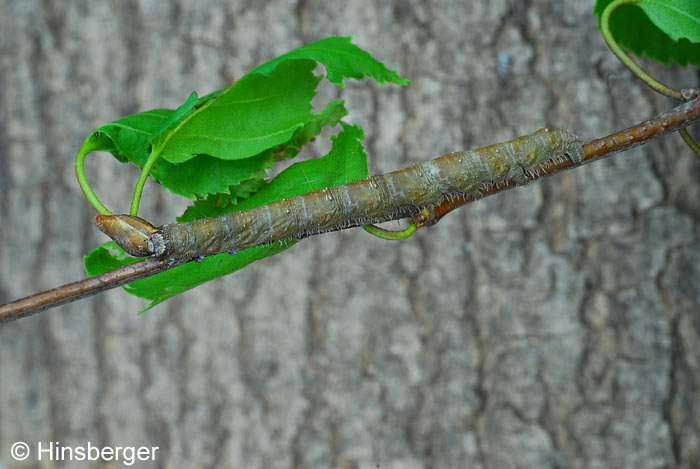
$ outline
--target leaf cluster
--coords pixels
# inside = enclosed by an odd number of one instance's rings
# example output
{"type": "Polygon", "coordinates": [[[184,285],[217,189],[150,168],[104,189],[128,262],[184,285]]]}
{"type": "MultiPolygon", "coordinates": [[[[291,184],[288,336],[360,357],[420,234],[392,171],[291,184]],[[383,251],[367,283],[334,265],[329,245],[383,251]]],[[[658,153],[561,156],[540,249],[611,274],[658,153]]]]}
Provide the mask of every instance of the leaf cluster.
{"type": "MultiPolygon", "coordinates": [[[[217,216],[236,210],[248,209],[330,186],[343,184],[367,177],[369,173],[367,158],[362,142],[364,135],[362,128],[341,121],[348,113],[342,100],[331,101],[319,112],[315,112],[311,103],[324,76],[313,73],[319,64],[324,65],[328,81],[345,88],[345,79],[371,78],[380,83],[409,84],[405,80],[351,42],[351,38],[331,37],[301,47],[268,62],[245,75],[233,85],[200,98],[194,91],[178,109],[155,109],[128,116],[96,129],[85,144],[91,151],[109,151],[120,161],[138,165],[157,182],[174,193],[195,200],[178,221],[217,216]],[[277,162],[294,157],[326,127],[339,125],[342,131],[333,139],[332,150],[325,157],[292,165],[271,181],[267,181],[269,169],[277,162]]],[[[244,250],[234,256],[223,254],[180,266],[150,278],[135,282],[124,288],[133,294],[151,300],[151,307],[173,296],[210,280],[237,270],[254,261],[279,253],[294,244],[297,240],[291,239],[286,242],[244,250]]],[[[93,275],[137,261],[110,242],[99,247],[84,259],[88,274],[93,275]]],[[[137,208],[140,192],[137,186],[133,206],[137,208]]]]}

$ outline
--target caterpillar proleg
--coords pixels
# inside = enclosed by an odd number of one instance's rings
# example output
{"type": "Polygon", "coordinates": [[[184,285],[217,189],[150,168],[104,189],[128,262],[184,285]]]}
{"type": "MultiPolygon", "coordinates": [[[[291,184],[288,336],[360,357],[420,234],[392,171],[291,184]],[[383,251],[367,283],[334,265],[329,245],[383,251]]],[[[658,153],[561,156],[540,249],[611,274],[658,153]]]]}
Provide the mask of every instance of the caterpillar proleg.
{"type": "Polygon", "coordinates": [[[473,150],[453,153],[391,173],[377,175],[345,185],[332,187],[276,202],[249,210],[234,212],[215,218],[206,218],[184,223],[173,223],[151,230],[152,226],[119,220],[126,215],[98,216],[97,226],[131,254],[145,256],[167,256],[174,259],[184,259],[234,251],[290,238],[301,238],[323,232],[416,216],[423,210],[450,198],[481,197],[481,189],[513,182],[518,185],[526,184],[550,165],[567,157],[575,164],[583,162],[583,140],[567,130],[543,128],[531,135],[473,150]]]}

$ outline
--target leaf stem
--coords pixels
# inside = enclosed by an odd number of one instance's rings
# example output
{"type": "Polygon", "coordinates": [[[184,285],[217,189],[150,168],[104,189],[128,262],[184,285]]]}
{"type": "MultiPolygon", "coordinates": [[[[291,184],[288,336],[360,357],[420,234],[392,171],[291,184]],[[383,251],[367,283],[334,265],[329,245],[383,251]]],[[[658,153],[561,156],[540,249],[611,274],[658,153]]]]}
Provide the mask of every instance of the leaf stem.
{"type": "Polygon", "coordinates": [[[396,231],[384,229],[379,227],[375,225],[366,225],[361,227],[369,233],[382,239],[389,240],[401,240],[406,239],[410,237],[416,232],[417,228],[413,221],[412,221],[406,229],[396,231]]]}
{"type": "Polygon", "coordinates": [[[160,151],[156,151],[153,148],[140,173],[134,192],[129,214],[133,216],[138,216],[138,212],[140,201],[145,184],[152,168],[160,155],[160,151]]]}
{"type": "MultiPolygon", "coordinates": [[[[179,107],[159,133],[166,132],[166,136],[161,142],[155,143],[160,138],[158,133],[151,140],[151,148],[149,156],[143,167],[136,185],[130,209],[130,215],[137,216],[141,197],[147,180],[152,168],[175,133],[190,119],[210,106],[216,99],[220,95],[215,93],[204,98],[202,98],[207,100],[198,108],[193,111],[173,129],[168,129],[171,124],[170,120],[180,113],[183,109],[190,110],[198,100],[196,92],[192,92],[185,104],[179,107]]],[[[230,87],[225,90],[232,88],[230,87]]]]}
{"type": "Polygon", "coordinates": [[[87,155],[101,146],[101,143],[94,133],[91,133],[79,150],[76,156],[75,167],[78,182],[86,197],[93,207],[101,214],[108,215],[112,215],[112,212],[105,207],[99,199],[91,187],[87,179],[85,172],[85,159],[87,155]]]}
{"type": "Polygon", "coordinates": [[[699,156],[700,156],[700,145],[691,137],[686,128],[682,128],[679,132],[681,136],[687,145],[699,156]]]}
{"type": "Polygon", "coordinates": [[[611,50],[618,58],[625,65],[641,80],[648,86],[654,90],[664,95],[675,99],[682,100],[681,92],[665,85],[652,77],[647,73],[630,58],[618,44],[611,33],[610,26],[610,18],[613,12],[620,7],[626,5],[636,5],[644,0],[615,0],[606,7],[601,16],[601,31],[604,39],[611,50]]]}

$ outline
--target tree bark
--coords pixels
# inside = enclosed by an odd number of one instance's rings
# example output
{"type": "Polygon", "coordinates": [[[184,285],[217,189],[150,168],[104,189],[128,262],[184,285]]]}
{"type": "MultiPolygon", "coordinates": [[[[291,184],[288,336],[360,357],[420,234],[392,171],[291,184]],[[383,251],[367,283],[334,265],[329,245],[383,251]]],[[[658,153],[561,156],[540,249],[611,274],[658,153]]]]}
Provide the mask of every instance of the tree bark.
{"type": "MultiPolygon", "coordinates": [[[[391,243],[354,230],[309,238],[286,252],[136,315],[147,304],[118,290],[0,326],[0,466],[17,467],[9,452],[15,441],[108,446],[159,446],[153,467],[478,467],[693,467],[700,458],[700,195],[700,162],[675,134],[593,165],[473,203],[406,241],[391,243]]],[[[351,82],[344,91],[325,83],[317,100],[345,97],[351,120],[363,125],[373,173],[390,171],[453,151],[504,141],[546,126],[568,128],[588,140],[633,124],[675,105],[636,82],[604,45],[589,1],[367,1],[95,2],[7,1],[0,8],[0,156],[0,300],[4,302],[83,277],[82,256],[106,239],[91,225],[95,212],[80,193],[73,169],[73,156],[92,129],[128,114],[157,107],[177,108],[193,89],[202,94],[221,88],[259,64],[293,48],[330,35],[354,35],[356,43],[413,82],[408,88],[351,82]]],[[[89,177],[108,208],[127,212],[137,172],[105,154],[88,158],[89,177]]],[[[187,205],[150,183],[144,196],[143,217],[158,224],[172,221],[187,205]]],[[[652,73],[679,87],[697,86],[697,71],[644,63],[652,73]]],[[[329,145],[320,141],[310,154],[321,155],[329,145]]]]}

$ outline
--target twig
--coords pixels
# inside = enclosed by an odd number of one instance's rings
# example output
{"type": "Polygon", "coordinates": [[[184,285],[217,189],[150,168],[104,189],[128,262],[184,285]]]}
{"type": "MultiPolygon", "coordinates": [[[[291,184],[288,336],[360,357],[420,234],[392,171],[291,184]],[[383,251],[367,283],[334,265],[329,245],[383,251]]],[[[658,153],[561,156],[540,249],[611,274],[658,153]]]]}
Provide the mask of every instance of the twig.
{"type": "Polygon", "coordinates": [[[124,266],[108,272],[64,285],[53,289],[28,296],[0,306],[0,323],[7,322],[22,318],[56,306],[71,302],[151,276],[186,262],[170,263],[168,259],[158,258],[149,258],[138,262],[124,266]]]}
{"type": "MultiPolygon", "coordinates": [[[[174,263],[162,258],[150,258],[111,271],[26,297],[0,306],[0,323],[16,320],[53,307],[70,302],[130,283],[156,274],[187,262],[183,261],[174,263]]],[[[684,128],[700,118],[700,96],[692,100],[682,104],[673,109],[627,129],[587,143],[584,147],[585,158],[582,164],[576,165],[568,159],[549,167],[533,179],[537,179],[595,161],[642,144],[658,136],[684,128]]],[[[466,198],[443,202],[434,207],[434,217],[430,222],[435,222],[454,209],[478,199],[466,198]]],[[[515,187],[514,182],[483,190],[481,195],[488,196],[515,187]]]]}
{"type": "MultiPolygon", "coordinates": [[[[648,120],[629,128],[592,141],[584,145],[584,160],[582,164],[575,165],[571,160],[566,159],[543,170],[535,179],[539,179],[546,176],[606,158],[615,153],[630,149],[645,143],[658,136],[684,128],[700,118],[700,96],[692,100],[682,104],[671,110],[658,115],[648,120]]],[[[434,207],[434,216],[429,223],[435,223],[451,211],[465,204],[479,199],[455,200],[446,200],[434,207]]],[[[488,196],[516,186],[511,182],[507,185],[495,187],[482,191],[483,196],[488,196]]],[[[417,227],[425,226],[417,220],[417,227]]]]}

